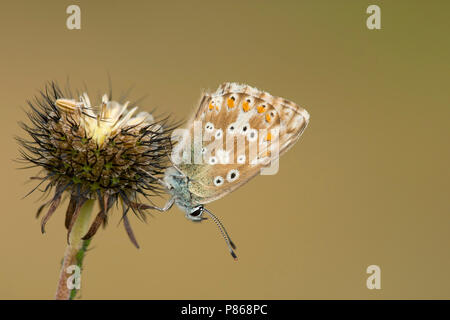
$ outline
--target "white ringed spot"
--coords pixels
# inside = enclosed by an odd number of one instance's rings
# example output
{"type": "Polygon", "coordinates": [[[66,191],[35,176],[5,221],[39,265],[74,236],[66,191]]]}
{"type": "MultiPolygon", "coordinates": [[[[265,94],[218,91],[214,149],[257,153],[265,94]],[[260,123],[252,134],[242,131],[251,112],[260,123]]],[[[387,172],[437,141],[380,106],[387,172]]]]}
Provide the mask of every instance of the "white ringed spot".
{"type": "Polygon", "coordinates": [[[227,129],[228,133],[233,134],[236,130],[236,125],[237,124],[233,123],[229,125],[227,129]]]}
{"type": "Polygon", "coordinates": [[[215,186],[219,186],[223,184],[224,182],[224,181],[223,177],[219,176],[216,176],[214,179],[214,184],[215,186]]]}
{"type": "Polygon", "coordinates": [[[208,161],[210,165],[214,165],[218,163],[216,162],[218,162],[216,157],[215,156],[211,156],[208,161]]]}
{"type": "Polygon", "coordinates": [[[250,129],[250,125],[247,123],[243,125],[240,131],[241,134],[246,135],[250,129]]]}
{"type": "Polygon", "coordinates": [[[214,130],[214,126],[211,122],[207,122],[205,126],[205,130],[208,132],[212,132],[214,130]]]}
{"type": "Polygon", "coordinates": [[[258,136],[258,133],[256,129],[252,129],[248,132],[247,137],[248,141],[252,142],[257,140],[258,136]]]}
{"type": "Polygon", "coordinates": [[[223,132],[223,130],[221,129],[217,129],[216,133],[215,134],[215,139],[219,139],[222,138],[223,132]]]}
{"type": "Polygon", "coordinates": [[[238,179],[239,177],[239,170],[235,169],[230,170],[227,174],[227,180],[228,182],[232,182],[238,179]]]}

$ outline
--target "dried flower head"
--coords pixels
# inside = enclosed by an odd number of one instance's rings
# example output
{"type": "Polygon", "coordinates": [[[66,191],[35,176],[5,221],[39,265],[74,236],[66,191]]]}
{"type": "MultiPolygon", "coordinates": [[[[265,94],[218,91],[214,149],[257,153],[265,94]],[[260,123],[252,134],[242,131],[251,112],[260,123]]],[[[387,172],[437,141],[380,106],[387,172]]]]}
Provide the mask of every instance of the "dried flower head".
{"type": "Polygon", "coordinates": [[[133,244],[138,247],[127,216],[130,209],[139,217],[146,219],[142,210],[149,206],[139,203],[139,196],[147,198],[162,191],[157,180],[167,166],[167,155],[171,149],[170,135],[175,126],[168,124],[167,119],[156,121],[151,114],[144,112],[137,113],[137,107],[128,110],[128,102],[123,104],[103,95],[100,105],[93,105],[86,93],[81,94],[78,100],[74,99],[69,91],[63,93],[55,83],[50,83],[34,100],[28,102],[31,109],[27,114],[32,124],[19,123],[30,136],[31,140],[17,139],[23,147],[21,154],[23,160],[43,169],[41,175],[32,178],[42,180],[30,193],[46,182],[44,193],[54,189],[51,199],[39,207],[37,217],[45,207],[50,207],[42,220],[41,229],[45,232],[45,224],[59,205],[64,194],[68,194],[70,199],[65,218],[65,225],[69,234],[83,204],[89,199],[97,199],[101,208],[83,239],[90,239],[102,224],[106,225],[108,212],[119,199],[123,208],[123,224],[133,244]]]}

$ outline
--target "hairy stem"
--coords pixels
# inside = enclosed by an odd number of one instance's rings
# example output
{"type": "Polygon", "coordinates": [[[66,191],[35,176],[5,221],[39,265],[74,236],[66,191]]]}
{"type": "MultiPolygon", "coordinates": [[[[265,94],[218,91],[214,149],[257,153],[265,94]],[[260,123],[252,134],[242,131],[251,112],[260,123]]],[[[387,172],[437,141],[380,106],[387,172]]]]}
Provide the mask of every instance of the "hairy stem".
{"type": "Polygon", "coordinates": [[[85,235],[89,228],[91,214],[94,204],[94,200],[87,200],[83,205],[70,233],[69,238],[69,243],[67,246],[64,257],[60,273],[56,295],[56,300],[66,300],[73,299],[79,289],[76,284],[81,282],[81,270],[83,258],[90,241],[81,239],[85,235]]]}

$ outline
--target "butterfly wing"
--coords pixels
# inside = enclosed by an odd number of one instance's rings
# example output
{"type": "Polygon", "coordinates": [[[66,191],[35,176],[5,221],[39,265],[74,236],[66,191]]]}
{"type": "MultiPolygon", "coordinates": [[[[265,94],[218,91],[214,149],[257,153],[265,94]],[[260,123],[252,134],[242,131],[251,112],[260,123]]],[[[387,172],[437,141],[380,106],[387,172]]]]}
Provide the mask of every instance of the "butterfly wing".
{"type": "Polygon", "coordinates": [[[286,151],[297,141],[308,124],[309,116],[307,111],[294,103],[279,97],[273,97],[268,93],[249,86],[235,83],[223,83],[214,94],[205,93],[202,97],[199,107],[189,127],[190,137],[198,136],[200,127],[201,147],[194,145],[195,137],[190,141],[192,160],[196,157],[201,158],[203,162],[198,164],[192,163],[183,163],[179,165],[180,170],[189,178],[189,190],[194,203],[204,204],[220,198],[247,182],[275,160],[286,151]],[[197,122],[197,131],[193,128],[197,122]]]}

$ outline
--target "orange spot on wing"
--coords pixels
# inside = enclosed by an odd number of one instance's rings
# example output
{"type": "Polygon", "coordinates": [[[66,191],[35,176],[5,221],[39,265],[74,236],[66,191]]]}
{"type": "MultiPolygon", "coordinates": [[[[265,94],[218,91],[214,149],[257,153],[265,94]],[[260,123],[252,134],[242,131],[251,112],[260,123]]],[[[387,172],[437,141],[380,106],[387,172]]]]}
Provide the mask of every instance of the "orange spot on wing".
{"type": "Polygon", "coordinates": [[[265,118],[267,122],[270,122],[271,120],[271,116],[268,114],[266,114],[265,118]]]}
{"type": "Polygon", "coordinates": [[[208,110],[212,110],[214,107],[212,103],[210,103],[208,108],[210,109],[208,110]]]}
{"type": "Polygon", "coordinates": [[[250,106],[248,102],[246,101],[245,100],[242,106],[244,112],[248,112],[250,110],[250,106]]]}
{"type": "Polygon", "coordinates": [[[270,132],[269,132],[266,137],[267,142],[268,141],[271,141],[272,137],[270,132]]]}
{"type": "Polygon", "coordinates": [[[218,112],[219,110],[219,106],[216,106],[215,108],[218,112]]]}
{"type": "Polygon", "coordinates": [[[261,105],[257,107],[257,112],[259,113],[263,113],[265,110],[265,106],[261,105]]]}
{"type": "Polygon", "coordinates": [[[229,108],[233,108],[235,105],[235,103],[233,99],[229,98],[227,100],[227,105],[229,108]]]}

